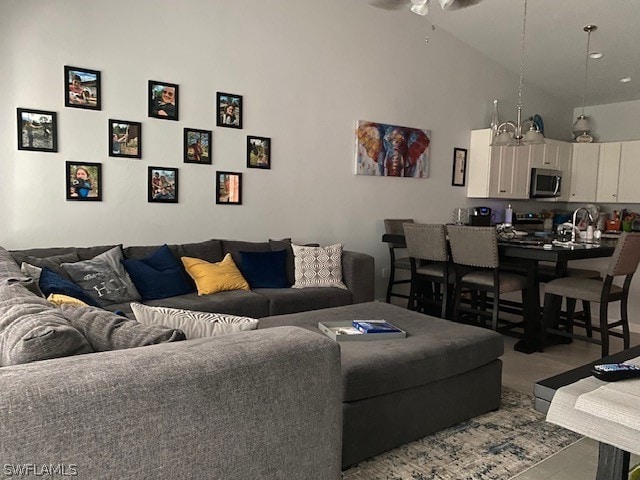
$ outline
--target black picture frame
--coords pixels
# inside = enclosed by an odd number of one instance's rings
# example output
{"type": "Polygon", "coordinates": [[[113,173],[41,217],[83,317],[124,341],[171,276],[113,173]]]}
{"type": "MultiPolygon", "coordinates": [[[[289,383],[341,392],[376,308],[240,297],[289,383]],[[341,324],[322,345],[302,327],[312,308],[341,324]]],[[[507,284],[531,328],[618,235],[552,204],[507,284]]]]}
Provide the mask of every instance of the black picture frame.
{"type": "Polygon", "coordinates": [[[142,144],[141,137],[142,123],[136,122],[126,120],[108,119],[108,132],[109,138],[108,142],[109,148],[109,157],[142,158],[142,144]]]}
{"type": "Polygon", "coordinates": [[[148,169],[148,202],[153,203],[178,203],[178,168],[150,166],[148,169]]]}
{"type": "Polygon", "coordinates": [[[217,119],[216,125],[220,127],[242,129],[243,111],[243,96],[234,94],[221,92],[217,92],[216,95],[217,119]],[[233,107],[232,111],[228,110],[233,107]]]}
{"type": "Polygon", "coordinates": [[[247,136],[246,155],[246,164],[247,168],[270,169],[271,167],[271,138],[267,137],[247,136]]]}
{"type": "Polygon", "coordinates": [[[468,149],[458,148],[454,148],[453,158],[452,179],[452,186],[465,186],[466,182],[467,156],[468,149]]]}
{"type": "Polygon", "coordinates": [[[100,163],[65,161],[66,183],[66,200],[71,201],[102,201],[102,164],[100,163]]]}
{"type": "Polygon", "coordinates": [[[58,152],[57,137],[57,112],[23,108],[17,108],[17,144],[18,150],[23,150],[45,152],[58,152]]]}
{"type": "Polygon", "coordinates": [[[208,130],[201,130],[189,128],[184,128],[183,151],[183,157],[184,163],[203,164],[212,164],[212,131],[208,130]]]}
{"type": "Polygon", "coordinates": [[[101,110],[101,75],[100,71],[80,67],[64,66],[65,104],[66,107],[94,110],[101,110]]]}
{"type": "Polygon", "coordinates": [[[179,86],[176,84],[152,80],[148,80],[148,116],[154,118],[169,120],[178,121],[179,117],[179,86]]]}
{"type": "Polygon", "coordinates": [[[238,172],[218,171],[216,173],[216,204],[229,205],[242,205],[242,173],[238,172]]]}

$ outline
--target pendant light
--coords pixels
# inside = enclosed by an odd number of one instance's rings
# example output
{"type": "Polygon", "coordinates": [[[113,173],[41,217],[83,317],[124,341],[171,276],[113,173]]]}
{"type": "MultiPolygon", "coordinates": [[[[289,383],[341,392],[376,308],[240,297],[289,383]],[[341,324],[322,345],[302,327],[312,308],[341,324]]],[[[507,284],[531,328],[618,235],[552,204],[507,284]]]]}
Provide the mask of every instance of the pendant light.
{"type": "Polygon", "coordinates": [[[593,31],[597,30],[597,25],[586,25],[583,29],[587,34],[587,46],[585,58],[585,70],[584,86],[582,108],[582,114],[578,116],[576,121],[573,126],[573,134],[576,142],[583,143],[588,143],[593,141],[593,138],[590,133],[591,131],[591,127],[589,119],[585,115],[585,110],[587,91],[588,67],[590,44],[590,36],[593,31]]]}
{"type": "Polygon", "coordinates": [[[518,98],[516,122],[509,121],[501,123],[498,127],[496,136],[493,138],[492,146],[500,146],[530,144],[545,144],[544,137],[540,131],[538,125],[534,122],[532,116],[522,121],[522,95],[524,76],[524,64],[527,10],[527,0],[524,0],[522,31],[520,71],[518,93],[518,98]],[[530,125],[525,135],[523,133],[524,127],[527,123],[530,125]],[[509,131],[509,127],[513,128],[513,133],[509,131]]]}

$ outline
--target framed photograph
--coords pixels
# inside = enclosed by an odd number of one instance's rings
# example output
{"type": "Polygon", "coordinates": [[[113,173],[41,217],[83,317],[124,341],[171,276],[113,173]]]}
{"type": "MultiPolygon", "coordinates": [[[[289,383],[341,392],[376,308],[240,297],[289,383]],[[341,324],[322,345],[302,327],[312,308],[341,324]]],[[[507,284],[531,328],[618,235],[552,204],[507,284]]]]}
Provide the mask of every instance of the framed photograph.
{"type": "Polygon", "coordinates": [[[266,137],[247,136],[247,167],[250,168],[271,169],[271,139],[266,137]]]}
{"type": "Polygon", "coordinates": [[[465,186],[466,178],[467,149],[458,148],[454,148],[453,161],[452,186],[465,186]]]}
{"type": "Polygon", "coordinates": [[[184,128],[184,163],[208,164],[212,164],[211,149],[212,132],[208,130],[201,130],[186,128],[184,128]]]}
{"type": "Polygon", "coordinates": [[[80,67],[64,66],[65,88],[65,106],[70,107],[95,110],[101,110],[101,97],[100,72],[80,67]]]}
{"type": "Polygon", "coordinates": [[[123,120],[109,119],[109,156],[115,157],[138,158],[142,158],[141,149],[141,123],[123,120]]]}
{"type": "Polygon", "coordinates": [[[102,189],[101,176],[102,164],[98,163],[81,163],[66,161],[66,199],[80,201],[102,201],[102,189]]]}
{"type": "Polygon", "coordinates": [[[174,203],[178,203],[178,168],[156,167],[148,167],[148,202],[174,203]]]}
{"type": "Polygon", "coordinates": [[[217,109],[218,113],[217,118],[217,126],[232,128],[242,129],[242,117],[243,113],[242,106],[242,96],[228,93],[217,92],[217,109]]]}
{"type": "Polygon", "coordinates": [[[242,173],[218,171],[216,174],[216,204],[242,205],[242,173]]]}
{"type": "Polygon", "coordinates": [[[18,149],[47,152],[57,152],[57,116],[56,112],[17,108],[17,129],[18,149]]]}
{"type": "Polygon", "coordinates": [[[179,92],[178,85],[164,82],[149,80],[148,85],[148,116],[150,117],[178,121],[178,106],[179,92]]]}

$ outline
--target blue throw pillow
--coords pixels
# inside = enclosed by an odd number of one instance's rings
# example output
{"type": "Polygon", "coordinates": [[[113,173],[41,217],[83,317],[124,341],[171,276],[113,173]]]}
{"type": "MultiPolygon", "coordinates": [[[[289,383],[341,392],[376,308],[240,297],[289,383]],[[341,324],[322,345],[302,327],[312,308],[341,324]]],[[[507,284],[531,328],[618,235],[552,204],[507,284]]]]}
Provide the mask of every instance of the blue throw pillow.
{"type": "Polygon", "coordinates": [[[173,255],[166,244],[142,259],[126,259],[122,262],[138,291],[144,300],[162,299],[194,292],[194,287],[190,282],[183,267],[173,255]]]}
{"type": "Polygon", "coordinates": [[[39,280],[39,286],[43,294],[47,297],[51,294],[61,294],[76,298],[92,306],[98,306],[97,302],[87,294],[78,286],[69,280],[66,279],[45,266],[42,269],[39,280]]]}
{"type": "Polygon", "coordinates": [[[276,250],[278,251],[256,252],[249,252],[239,251],[241,260],[240,269],[242,274],[249,284],[251,288],[286,288],[290,287],[286,272],[286,250],[276,250]]]}

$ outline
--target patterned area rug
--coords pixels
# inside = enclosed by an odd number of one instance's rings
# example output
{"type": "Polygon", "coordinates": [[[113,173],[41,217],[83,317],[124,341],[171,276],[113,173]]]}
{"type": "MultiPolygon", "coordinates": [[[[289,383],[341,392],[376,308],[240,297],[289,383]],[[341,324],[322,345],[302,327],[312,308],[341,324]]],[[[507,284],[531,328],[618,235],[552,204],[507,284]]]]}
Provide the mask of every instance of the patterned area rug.
{"type": "Polygon", "coordinates": [[[502,393],[502,405],[500,409],[462,423],[362,462],[343,472],[343,480],[371,480],[378,479],[403,480],[507,480],[581,439],[579,435],[544,421],[545,416],[533,409],[533,398],[503,386],[502,393]]]}

